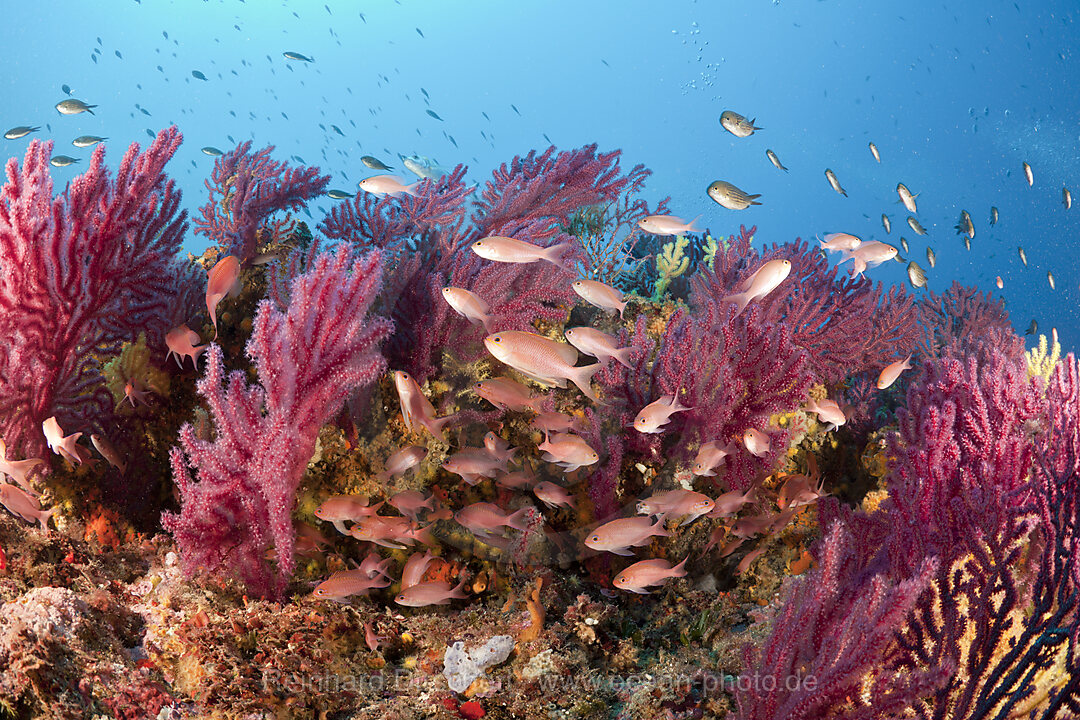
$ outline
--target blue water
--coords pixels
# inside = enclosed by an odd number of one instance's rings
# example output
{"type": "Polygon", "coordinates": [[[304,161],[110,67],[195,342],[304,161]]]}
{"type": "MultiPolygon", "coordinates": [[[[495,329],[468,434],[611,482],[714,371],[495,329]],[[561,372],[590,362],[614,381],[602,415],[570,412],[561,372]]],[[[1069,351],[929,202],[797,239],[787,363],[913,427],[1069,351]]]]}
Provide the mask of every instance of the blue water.
{"type": "MultiPolygon", "coordinates": [[[[701,214],[714,233],[730,234],[741,223],[758,226],[757,239],[772,243],[840,230],[897,244],[902,234],[938,292],[956,280],[992,291],[999,274],[1013,322],[1022,333],[1034,317],[1043,333],[1056,326],[1067,349],[1080,346],[1080,264],[1076,260],[1080,207],[1064,210],[1061,186],[1080,192],[1080,94],[1077,56],[1079,7],[1074,1],[854,2],[800,0],[724,2],[291,2],[83,2],[56,0],[45,11],[36,3],[4,1],[1,35],[5,68],[0,87],[0,126],[34,124],[66,154],[88,159],[90,152],[69,145],[78,134],[108,135],[109,161],[117,162],[127,144],[175,122],[187,139],[170,166],[192,211],[202,204],[213,160],[199,151],[206,144],[227,150],[243,140],[276,145],[280,160],[296,155],[333,175],[332,186],[352,191],[367,172],[358,157],[372,153],[400,169],[396,153],[429,155],[445,167],[466,162],[473,182],[484,180],[495,165],[550,142],[566,149],[597,141],[602,149],[623,148],[626,167],[641,162],[655,171],[647,189],[653,198],[672,195],[671,212],[687,218],[701,214]],[[720,208],[705,195],[706,185],[719,178],[762,196],[763,205],[740,213],[720,208]],[[923,239],[910,232],[894,189],[899,180],[918,193],[919,219],[930,234],[923,239]],[[722,110],[733,109],[765,128],[748,139],[734,138],[717,124],[722,110]],[[95,115],[59,116],[53,108],[67,83],[76,98],[99,105],[95,115]],[[962,208],[972,213],[977,233],[969,253],[953,229],[962,208]],[[850,197],[835,194],[822,173],[832,168],[850,197]],[[780,173],[765,158],[766,147],[775,151],[791,173],[780,173]],[[1021,168],[1025,159],[1034,167],[1035,187],[1027,187],[1021,168]],[[287,49],[315,58],[311,65],[284,59],[287,49]],[[879,218],[884,211],[893,221],[893,235],[886,237],[879,218]],[[936,270],[925,262],[927,243],[938,253],[936,270]],[[987,224],[992,204],[1001,210],[997,227],[987,224]],[[882,152],[879,166],[866,146],[872,139],[882,152]],[[1024,246],[1031,266],[1023,268],[1016,247],[1024,246]],[[1047,270],[1055,274],[1057,290],[1049,288],[1047,270]]],[[[869,271],[887,284],[906,281],[902,264],[892,263],[869,271]]],[[[3,142],[3,156],[20,155],[31,138],[3,142]]],[[[82,170],[78,165],[52,171],[61,184],[82,170]]],[[[326,199],[310,207],[317,220],[332,201],[326,199]]],[[[198,252],[202,240],[191,234],[187,246],[198,252]]]]}

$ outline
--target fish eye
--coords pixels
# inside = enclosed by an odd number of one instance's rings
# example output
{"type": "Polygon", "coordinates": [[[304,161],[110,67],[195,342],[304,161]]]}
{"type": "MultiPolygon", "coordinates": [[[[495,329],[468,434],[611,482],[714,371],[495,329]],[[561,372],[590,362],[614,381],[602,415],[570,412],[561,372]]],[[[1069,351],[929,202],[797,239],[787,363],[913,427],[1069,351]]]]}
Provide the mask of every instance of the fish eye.
{"type": "Polygon", "coordinates": [[[497,336],[496,336],[492,338],[493,342],[497,342],[495,343],[501,342],[501,337],[497,336]]]}
{"type": "Polygon", "coordinates": [[[599,534],[595,534],[590,538],[590,542],[599,542],[600,538],[599,534]]]}

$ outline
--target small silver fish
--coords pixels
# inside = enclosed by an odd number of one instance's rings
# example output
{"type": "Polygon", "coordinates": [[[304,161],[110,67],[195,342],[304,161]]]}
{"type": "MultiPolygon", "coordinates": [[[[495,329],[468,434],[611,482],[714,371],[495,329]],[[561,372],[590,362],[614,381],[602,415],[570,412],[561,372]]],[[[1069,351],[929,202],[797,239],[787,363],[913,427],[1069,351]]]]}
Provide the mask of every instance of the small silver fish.
{"type": "Polygon", "coordinates": [[[901,182],[897,186],[897,192],[906,209],[913,214],[917,214],[917,209],[915,199],[918,194],[912,194],[905,184],[901,182]]]}
{"type": "Polygon", "coordinates": [[[1062,202],[1066,209],[1071,209],[1072,198],[1071,197],[1071,193],[1067,187],[1063,187],[1062,194],[1062,202]]]}
{"type": "Polygon", "coordinates": [[[388,166],[373,156],[366,155],[361,157],[361,162],[370,169],[379,170],[389,170],[394,169],[390,166],[388,166]]]}
{"type": "Polygon", "coordinates": [[[767,149],[766,154],[771,163],[778,169],[787,172],[788,170],[781,162],[775,153],[771,149],[767,149]]]}
{"type": "Polygon", "coordinates": [[[1020,246],[1018,248],[1018,252],[1019,256],[1025,267],[1027,267],[1028,263],[1024,249],[1020,246]]]}
{"type": "Polygon", "coordinates": [[[1051,271],[1048,271],[1047,274],[1049,284],[1052,290],[1056,289],[1054,276],[1051,271]]]}
{"type": "Polygon", "coordinates": [[[914,217],[909,216],[907,219],[908,224],[916,234],[923,236],[927,235],[927,231],[921,225],[914,217]]]}
{"type": "Polygon", "coordinates": [[[296,60],[311,63],[315,60],[300,53],[292,51],[284,51],[283,56],[287,59],[292,60],[296,60]]]}
{"type": "Polygon", "coordinates": [[[206,146],[200,149],[203,153],[209,156],[216,157],[224,155],[223,151],[215,147],[211,146],[206,146]]]}
{"type": "Polygon", "coordinates": [[[56,104],[55,108],[60,114],[69,115],[78,114],[84,112],[89,112],[93,114],[92,109],[98,105],[90,105],[78,99],[70,98],[61,101],[56,104]]]}
{"type": "Polygon", "coordinates": [[[21,138],[40,129],[40,126],[16,126],[5,132],[4,137],[6,139],[12,140],[21,138]]]}
{"type": "Polygon", "coordinates": [[[996,224],[999,216],[999,212],[996,206],[991,206],[991,214],[990,225],[992,226],[996,224]]]}
{"type": "Polygon", "coordinates": [[[354,194],[341,190],[336,189],[332,189],[327,192],[327,196],[331,198],[331,199],[340,200],[346,199],[354,197],[354,194]]]}
{"type": "Polygon", "coordinates": [[[1033,335],[1037,334],[1038,330],[1038,322],[1033,318],[1028,328],[1025,332],[1025,335],[1033,335]]]}
{"type": "Polygon", "coordinates": [[[963,240],[966,250],[970,251],[971,249],[971,239],[966,234],[963,238],[963,240]]]}
{"type": "Polygon", "coordinates": [[[907,271],[908,278],[912,286],[916,289],[925,288],[927,284],[926,272],[915,261],[908,262],[907,271]]]}
{"type": "Polygon", "coordinates": [[[726,110],[721,113],[719,121],[723,128],[737,137],[744,138],[754,134],[754,131],[764,129],[754,125],[757,119],[752,119],[748,121],[745,117],[733,111],[726,110]]]}
{"type": "Polygon", "coordinates": [[[76,137],[72,142],[73,146],[80,148],[90,147],[98,143],[105,141],[108,138],[90,135],[76,137]]]}
{"type": "Polygon", "coordinates": [[[753,205],[762,205],[755,200],[762,195],[758,194],[749,195],[734,185],[725,181],[717,180],[710,184],[707,189],[708,196],[723,207],[734,210],[744,210],[753,205]]]}
{"type": "Polygon", "coordinates": [[[905,253],[910,252],[908,241],[901,235],[900,243],[905,253]]]}
{"type": "Polygon", "coordinates": [[[55,155],[50,160],[50,164],[55,167],[65,167],[80,162],[79,159],[64,155],[55,155]]]}
{"type": "Polygon", "coordinates": [[[928,246],[926,252],[927,260],[931,268],[934,268],[936,265],[936,255],[932,249],[932,248],[928,246]]]}
{"type": "Polygon", "coordinates": [[[841,186],[834,172],[830,169],[825,169],[825,175],[832,189],[843,196],[847,197],[847,193],[841,186]]]}
{"type": "Polygon", "coordinates": [[[882,214],[881,218],[882,220],[882,224],[887,234],[891,233],[891,223],[887,215],[882,214]]]}
{"type": "Polygon", "coordinates": [[[881,163],[880,155],[877,147],[874,142],[870,141],[868,146],[870,151],[877,162],[881,163]]]}
{"type": "Polygon", "coordinates": [[[1033,172],[1031,167],[1028,162],[1024,161],[1023,166],[1024,174],[1029,186],[1033,186],[1033,172]]]}

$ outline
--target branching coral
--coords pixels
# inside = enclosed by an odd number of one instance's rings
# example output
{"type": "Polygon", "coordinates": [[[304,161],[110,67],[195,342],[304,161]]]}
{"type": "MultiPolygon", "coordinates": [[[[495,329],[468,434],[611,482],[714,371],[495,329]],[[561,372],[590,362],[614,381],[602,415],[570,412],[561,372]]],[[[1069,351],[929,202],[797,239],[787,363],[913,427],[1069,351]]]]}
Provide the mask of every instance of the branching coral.
{"type": "Polygon", "coordinates": [[[367,314],[381,283],[381,261],[376,253],[357,260],[346,246],[332,256],[322,254],[308,271],[294,280],[288,308],[284,313],[268,300],[261,302],[247,350],[261,384],[249,386],[239,371],[228,375],[226,388],[221,348],[211,345],[206,371],[197,388],[209,404],[217,435],[213,441],[200,438],[190,424],[180,432],[181,448],[174,448],[171,459],[182,502],[180,514],[166,513],[161,522],[175,537],[188,571],[205,570],[234,574],[254,592],[278,596],[294,571],[294,533],[291,515],[297,488],[315,448],[317,431],[334,416],[350,389],[372,383],[385,365],[376,347],[390,332],[390,323],[367,314]],[[279,563],[275,573],[264,557],[271,546],[275,548],[279,563]],[[198,469],[194,480],[189,473],[188,464],[198,469]]]}
{"type": "Polygon", "coordinates": [[[1037,346],[1026,352],[1027,369],[1029,377],[1040,377],[1045,382],[1049,380],[1061,357],[1061,347],[1056,338],[1049,345],[1046,335],[1040,335],[1037,346]]]}
{"type": "Polygon", "coordinates": [[[189,267],[175,259],[186,228],[185,213],[180,210],[180,193],[163,170],[183,139],[175,126],[161,132],[145,152],[131,144],[114,178],[104,165],[104,146],[98,146],[86,171],[55,198],[48,166],[53,144],[31,141],[21,168],[14,158],[7,163],[7,181],[0,190],[0,336],[6,339],[0,348],[0,433],[10,448],[31,456],[44,456],[45,442],[41,430],[42,421],[54,414],[65,429],[88,432],[100,430],[114,406],[102,380],[98,357],[117,353],[123,341],[133,341],[144,331],[153,347],[163,347],[164,335],[186,311],[199,289],[189,267]]]}

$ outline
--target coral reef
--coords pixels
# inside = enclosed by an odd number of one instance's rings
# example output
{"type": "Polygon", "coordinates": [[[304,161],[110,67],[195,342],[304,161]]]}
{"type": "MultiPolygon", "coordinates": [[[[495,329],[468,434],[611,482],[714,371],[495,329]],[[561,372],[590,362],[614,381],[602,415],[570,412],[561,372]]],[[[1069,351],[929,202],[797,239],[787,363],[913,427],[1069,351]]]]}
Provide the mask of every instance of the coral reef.
{"type": "Polygon", "coordinates": [[[1044,338],[1026,357],[1000,302],[961,285],[923,298],[843,274],[805,241],[751,245],[757,228],[665,238],[640,233],[639,220],[668,209],[641,199],[648,171],[594,147],[528,153],[498,167],[474,198],[464,165],[394,197],[363,194],[335,205],[313,233],[290,217],[327,186],[318,168],[291,167],[243,144],[217,161],[197,231],[217,243],[191,264],[176,259],[186,223],[163,167],[181,140],[173,127],[143,153],[134,145],[111,178],[99,147],[88,172],[54,198],[46,144],[32,143],[24,164],[11,160],[0,200],[0,266],[38,268],[0,280],[8,344],[0,353],[0,470],[15,481],[1,484],[0,621],[0,717],[561,718],[1059,718],[1080,712],[1080,365],[1044,338]],[[228,285],[198,318],[211,269],[224,260],[228,285]],[[915,353],[916,365],[886,390],[877,386],[882,369],[915,353]],[[512,254],[494,259],[474,245],[481,239],[512,254]],[[205,365],[166,362],[173,347],[205,365]],[[66,457],[44,464],[46,436],[66,457]]]}

